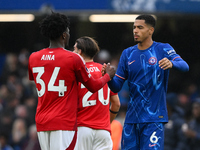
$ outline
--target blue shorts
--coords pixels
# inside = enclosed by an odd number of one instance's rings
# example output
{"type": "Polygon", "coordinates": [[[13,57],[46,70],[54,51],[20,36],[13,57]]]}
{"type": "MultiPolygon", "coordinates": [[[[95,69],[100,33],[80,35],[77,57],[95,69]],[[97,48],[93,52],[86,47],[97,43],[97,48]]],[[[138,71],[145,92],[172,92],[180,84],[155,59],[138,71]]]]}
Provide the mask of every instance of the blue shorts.
{"type": "Polygon", "coordinates": [[[121,150],[163,150],[164,148],[164,123],[142,123],[138,124],[124,124],[122,136],[121,146],[121,150]]]}

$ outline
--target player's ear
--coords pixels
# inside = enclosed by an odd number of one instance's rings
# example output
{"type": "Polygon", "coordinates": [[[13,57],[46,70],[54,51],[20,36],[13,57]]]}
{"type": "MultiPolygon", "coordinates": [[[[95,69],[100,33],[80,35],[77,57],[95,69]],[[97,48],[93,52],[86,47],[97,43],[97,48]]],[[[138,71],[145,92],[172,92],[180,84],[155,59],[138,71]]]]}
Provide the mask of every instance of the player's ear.
{"type": "Polygon", "coordinates": [[[154,27],[150,27],[149,30],[149,35],[153,35],[154,31],[154,27]]]}
{"type": "Polygon", "coordinates": [[[62,34],[62,38],[65,39],[66,37],[66,33],[65,32],[62,34]]]}
{"type": "Polygon", "coordinates": [[[77,53],[80,55],[82,55],[82,50],[80,49],[79,48],[77,53]]]}

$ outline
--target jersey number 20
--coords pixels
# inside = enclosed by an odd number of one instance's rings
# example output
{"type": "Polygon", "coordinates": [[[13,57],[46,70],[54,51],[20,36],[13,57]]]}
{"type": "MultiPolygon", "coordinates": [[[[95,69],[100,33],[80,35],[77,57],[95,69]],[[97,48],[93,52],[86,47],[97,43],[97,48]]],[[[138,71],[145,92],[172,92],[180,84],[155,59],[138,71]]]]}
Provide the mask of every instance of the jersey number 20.
{"type": "MultiPolygon", "coordinates": [[[[92,93],[89,91],[83,96],[82,101],[82,105],[83,107],[92,106],[96,105],[96,100],[89,100],[88,102],[89,97],[94,93],[92,93]]],[[[105,91],[109,92],[107,94],[107,99],[104,99],[104,92],[102,87],[99,91],[98,89],[98,98],[100,102],[104,105],[108,105],[110,96],[110,90],[109,88],[105,91]]],[[[85,88],[86,87],[82,84],[81,83],[81,88],[85,88]]]]}

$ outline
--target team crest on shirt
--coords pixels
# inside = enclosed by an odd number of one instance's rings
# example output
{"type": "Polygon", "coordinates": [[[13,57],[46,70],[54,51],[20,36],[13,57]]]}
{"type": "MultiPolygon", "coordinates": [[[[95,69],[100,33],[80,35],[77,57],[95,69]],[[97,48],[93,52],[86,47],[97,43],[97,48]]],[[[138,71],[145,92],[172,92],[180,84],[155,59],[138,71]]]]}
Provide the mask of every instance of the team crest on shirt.
{"type": "Polygon", "coordinates": [[[154,65],[158,62],[157,61],[156,57],[150,57],[148,62],[149,62],[150,65],[154,65]]]}

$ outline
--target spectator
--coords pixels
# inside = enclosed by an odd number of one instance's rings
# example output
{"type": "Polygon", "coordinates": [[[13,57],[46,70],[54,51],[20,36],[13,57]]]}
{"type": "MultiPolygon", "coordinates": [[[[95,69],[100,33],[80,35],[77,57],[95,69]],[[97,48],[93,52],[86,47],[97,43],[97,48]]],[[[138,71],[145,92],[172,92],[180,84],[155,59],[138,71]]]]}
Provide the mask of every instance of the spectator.
{"type": "Polygon", "coordinates": [[[12,130],[11,141],[11,145],[13,146],[14,150],[21,150],[21,148],[23,144],[23,143],[27,137],[27,129],[26,124],[24,120],[20,118],[19,118],[15,120],[13,124],[12,130]]]}
{"type": "Polygon", "coordinates": [[[184,123],[184,110],[177,106],[178,98],[177,94],[173,93],[169,93],[166,98],[167,104],[168,115],[169,121],[165,125],[164,150],[184,150],[186,146],[186,138],[183,133],[181,129],[184,123]]]}
{"type": "Polygon", "coordinates": [[[13,116],[10,110],[6,109],[4,109],[0,114],[0,131],[3,131],[6,137],[9,137],[11,134],[11,130],[9,130],[13,127],[12,126],[13,121],[12,123],[13,117],[13,116]]]}
{"type": "Polygon", "coordinates": [[[9,95],[10,94],[8,89],[6,85],[4,84],[0,86],[0,104],[1,106],[0,111],[3,110],[3,109],[5,106],[7,102],[9,95]]]}
{"type": "Polygon", "coordinates": [[[178,96],[178,106],[180,106],[184,111],[184,117],[186,121],[186,122],[190,120],[192,115],[192,111],[191,113],[192,108],[192,104],[189,97],[186,93],[182,92],[183,93],[179,93],[178,96]]]}
{"type": "Polygon", "coordinates": [[[15,109],[14,113],[15,117],[14,115],[15,118],[19,118],[23,119],[26,123],[27,126],[31,125],[30,124],[28,114],[28,109],[26,105],[24,105],[20,104],[16,106],[15,109]]]}
{"type": "Polygon", "coordinates": [[[21,50],[18,56],[19,64],[19,69],[18,67],[19,73],[19,75],[21,79],[25,77],[26,77],[26,76],[28,72],[28,62],[29,56],[30,54],[28,50],[24,48],[24,49],[21,50]]]}
{"type": "Polygon", "coordinates": [[[23,150],[41,150],[38,139],[37,134],[36,126],[37,125],[33,124],[29,127],[29,132],[27,140],[25,141],[23,146],[22,149],[23,150]]]}
{"type": "Polygon", "coordinates": [[[29,96],[31,97],[29,97],[24,100],[24,104],[25,104],[27,108],[28,118],[27,116],[28,122],[28,123],[33,124],[35,124],[35,118],[37,103],[37,99],[33,97],[29,96]]]}
{"type": "Polygon", "coordinates": [[[189,150],[199,150],[200,148],[200,98],[196,99],[192,106],[192,110],[193,118],[188,124],[188,127],[184,128],[184,130],[183,130],[185,134],[188,139],[189,150]]]}
{"type": "Polygon", "coordinates": [[[104,49],[100,50],[98,54],[94,57],[94,61],[95,61],[101,64],[110,62],[111,58],[111,56],[108,50],[104,49]]]}
{"type": "Polygon", "coordinates": [[[13,150],[13,148],[7,143],[8,139],[8,136],[2,132],[1,134],[0,132],[0,150],[13,150]]]}
{"type": "Polygon", "coordinates": [[[18,62],[17,55],[12,53],[8,53],[10,54],[7,54],[6,58],[5,65],[3,68],[1,76],[0,81],[2,84],[5,84],[8,78],[8,76],[12,74],[12,75],[19,76],[18,71],[18,62]]]}

